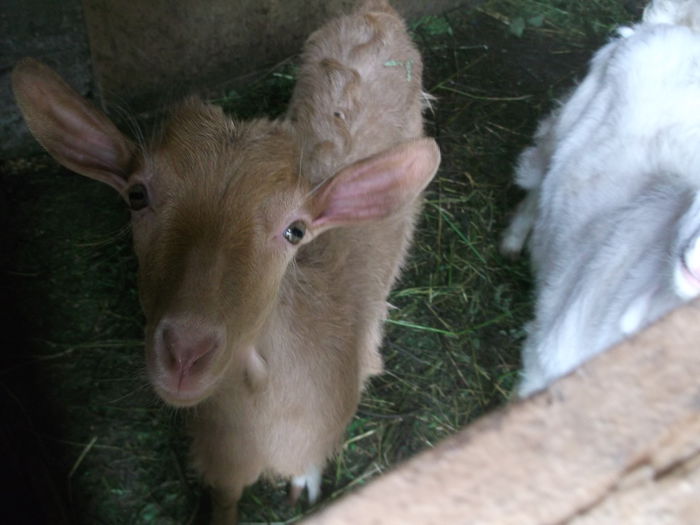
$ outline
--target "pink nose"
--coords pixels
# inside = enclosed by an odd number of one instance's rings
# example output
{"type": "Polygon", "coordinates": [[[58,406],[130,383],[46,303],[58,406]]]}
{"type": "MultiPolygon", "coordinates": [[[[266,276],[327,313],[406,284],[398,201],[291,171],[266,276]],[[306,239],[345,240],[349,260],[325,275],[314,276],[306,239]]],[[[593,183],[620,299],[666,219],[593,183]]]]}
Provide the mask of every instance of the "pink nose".
{"type": "Polygon", "coordinates": [[[178,391],[189,390],[193,382],[206,371],[213,358],[223,345],[223,331],[217,327],[187,320],[175,319],[164,319],[160,322],[156,332],[155,347],[156,355],[164,370],[170,387],[178,391]]]}

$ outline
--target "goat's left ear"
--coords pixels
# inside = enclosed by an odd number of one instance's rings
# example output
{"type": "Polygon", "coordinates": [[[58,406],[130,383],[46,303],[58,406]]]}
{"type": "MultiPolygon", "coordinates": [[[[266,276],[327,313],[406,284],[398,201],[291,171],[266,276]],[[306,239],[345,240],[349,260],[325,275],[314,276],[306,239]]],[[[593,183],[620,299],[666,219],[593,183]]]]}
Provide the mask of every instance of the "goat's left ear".
{"type": "Polygon", "coordinates": [[[359,161],[343,169],[332,178],[314,195],[312,206],[314,216],[310,227],[315,235],[333,227],[367,221],[383,219],[399,212],[414,201],[431,181],[437,170],[440,162],[439,148],[433,139],[425,138],[402,144],[380,153],[359,161]]]}

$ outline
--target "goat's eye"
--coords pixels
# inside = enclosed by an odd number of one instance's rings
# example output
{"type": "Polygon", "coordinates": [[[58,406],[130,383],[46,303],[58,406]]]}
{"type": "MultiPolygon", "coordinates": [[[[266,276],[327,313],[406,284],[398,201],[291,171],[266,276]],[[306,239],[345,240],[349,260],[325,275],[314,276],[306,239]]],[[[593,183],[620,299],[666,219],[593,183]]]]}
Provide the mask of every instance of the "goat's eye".
{"type": "Polygon", "coordinates": [[[285,230],[283,234],[284,238],[290,243],[294,245],[298,244],[303,238],[305,234],[306,230],[306,224],[301,221],[293,221],[285,230]]]}
{"type": "Polygon", "coordinates": [[[148,193],[146,187],[142,184],[135,184],[129,188],[128,192],[128,196],[129,206],[133,211],[137,211],[142,209],[148,206],[149,202],[148,193]]]}

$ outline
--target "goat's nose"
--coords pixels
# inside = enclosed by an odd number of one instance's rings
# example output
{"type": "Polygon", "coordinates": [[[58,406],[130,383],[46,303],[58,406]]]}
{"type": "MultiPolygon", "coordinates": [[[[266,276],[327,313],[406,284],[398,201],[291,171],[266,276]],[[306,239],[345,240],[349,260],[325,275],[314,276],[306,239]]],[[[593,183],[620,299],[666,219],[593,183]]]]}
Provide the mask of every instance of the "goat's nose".
{"type": "Polygon", "coordinates": [[[215,354],[221,348],[223,340],[222,330],[214,326],[208,326],[201,323],[196,323],[180,320],[162,320],[156,343],[157,353],[166,372],[173,377],[177,377],[178,386],[182,386],[184,380],[205,370],[215,354]]]}

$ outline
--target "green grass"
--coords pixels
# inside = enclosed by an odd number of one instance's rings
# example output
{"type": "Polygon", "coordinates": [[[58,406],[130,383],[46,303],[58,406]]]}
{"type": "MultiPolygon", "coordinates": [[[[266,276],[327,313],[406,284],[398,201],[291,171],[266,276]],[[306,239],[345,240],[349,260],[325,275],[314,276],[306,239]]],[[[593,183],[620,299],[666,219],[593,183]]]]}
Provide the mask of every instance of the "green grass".
{"type": "MultiPolygon", "coordinates": [[[[412,26],[426,64],[424,87],[439,99],[428,119],[428,133],[438,139],[444,157],[441,170],[429,189],[411,257],[402,278],[389,300],[395,306],[387,323],[383,352],[387,372],[372,381],[347,432],[341,453],[325,472],[323,486],[326,501],[337,497],[453,433],[466,424],[507,401],[516,380],[524,325],[531,315],[531,285],[527,261],[506,261],[496,249],[509,212],[523,195],[511,185],[513,160],[529,141],[537,121],[584,71],[592,50],[601,45],[616,24],[638,17],[638,3],[607,0],[492,0],[419,21],[412,26]]],[[[3,275],[3,290],[12,302],[13,326],[27,344],[5,349],[12,362],[0,371],[0,387],[9,393],[17,377],[32,378],[32,401],[8,393],[7,402],[29,428],[54,490],[63,496],[69,523],[192,523],[207,501],[186,463],[187,442],[178,413],[163,406],[150,391],[145,378],[142,342],[142,320],[135,289],[135,265],[128,232],[128,214],[111,189],[59,169],[44,157],[2,163],[0,177],[8,202],[7,231],[11,244],[3,275]]],[[[281,113],[293,86],[294,61],[287,61],[250,88],[228,93],[218,101],[240,117],[281,113]]],[[[240,507],[245,521],[292,521],[309,510],[286,506],[284,484],[260,483],[246,491],[240,507]]]]}

